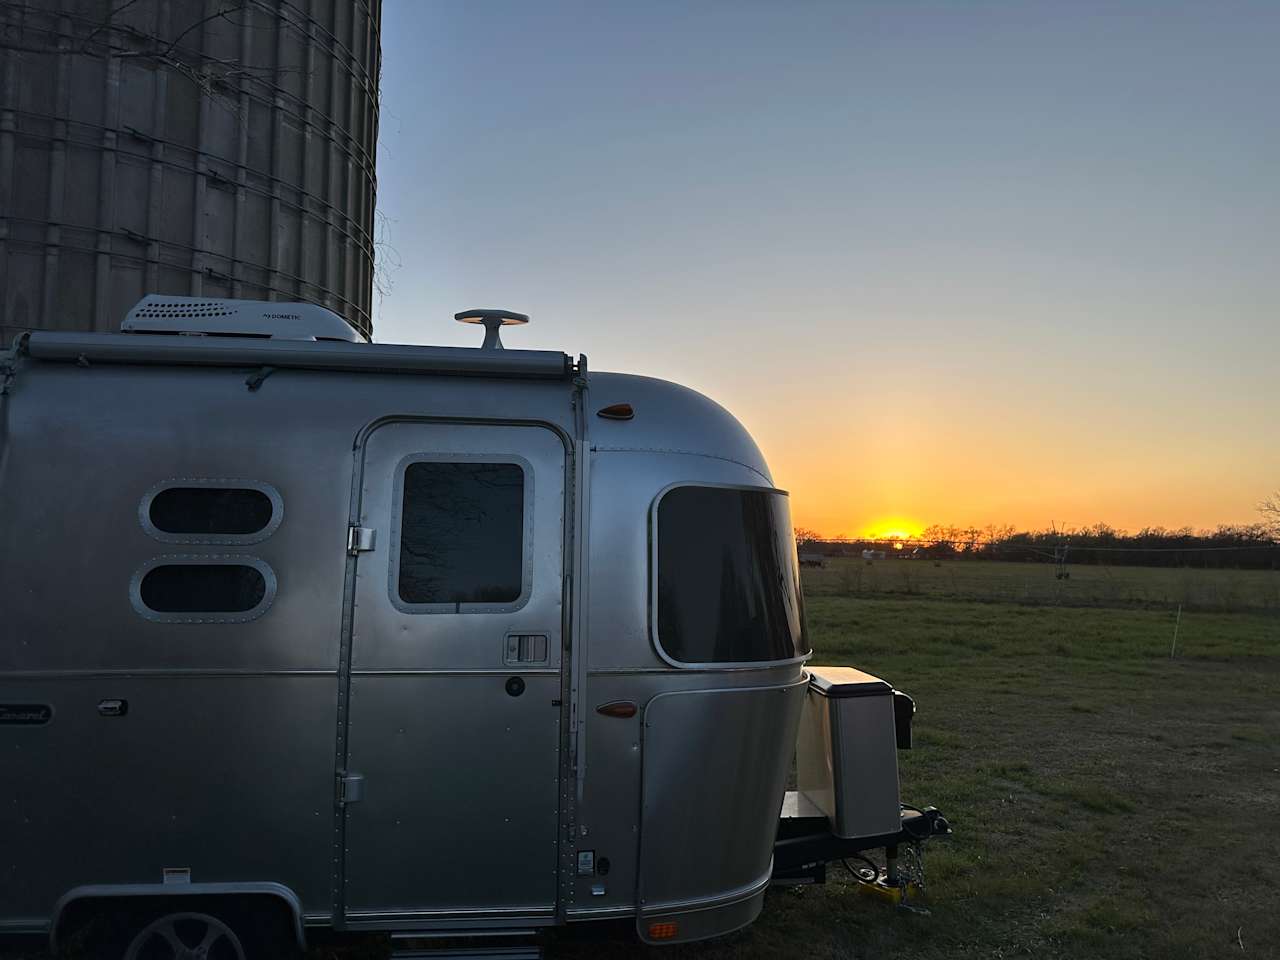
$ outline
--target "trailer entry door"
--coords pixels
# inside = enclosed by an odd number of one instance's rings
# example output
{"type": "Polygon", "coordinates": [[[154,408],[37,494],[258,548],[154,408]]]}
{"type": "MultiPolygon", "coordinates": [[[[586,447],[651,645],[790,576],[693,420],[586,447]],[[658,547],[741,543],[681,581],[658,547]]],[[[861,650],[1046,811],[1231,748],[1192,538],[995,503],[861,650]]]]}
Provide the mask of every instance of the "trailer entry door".
{"type": "Polygon", "coordinates": [[[558,435],[543,427],[455,425],[397,422],[374,429],[365,444],[357,551],[345,770],[359,778],[359,792],[345,802],[345,874],[342,893],[346,921],[420,922],[501,917],[514,921],[553,917],[556,897],[566,452],[558,435]]]}

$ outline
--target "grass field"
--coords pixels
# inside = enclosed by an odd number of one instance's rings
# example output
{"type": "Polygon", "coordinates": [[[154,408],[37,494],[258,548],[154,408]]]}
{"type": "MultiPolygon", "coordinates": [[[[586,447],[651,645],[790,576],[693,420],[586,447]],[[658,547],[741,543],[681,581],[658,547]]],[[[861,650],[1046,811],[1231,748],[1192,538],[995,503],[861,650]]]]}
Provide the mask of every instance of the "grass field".
{"type": "MultiPolygon", "coordinates": [[[[827,886],[772,890],[760,920],[743,932],[713,943],[651,951],[626,941],[552,945],[547,956],[573,959],[663,957],[675,960],[870,958],[929,960],[956,958],[1280,958],[1280,656],[1279,573],[1073,568],[1070,581],[1057,581],[1052,566],[987,563],[847,560],[804,573],[815,663],[858,665],[889,680],[917,699],[916,748],[900,755],[903,800],[940,806],[955,826],[955,837],[929,844],[927,915],[904,912],[856,897],[838,867],[827,886]],[[1169,657],[1178,604],[1182,604],[1176,658],[1169,657]]],[[[357,950],[316,947],[312,960],[383,956],[374,945],[357,950]]]]}
{"type": "Polygon", "coordinates": [[[1070,606],[1163,607],[1232,612],[1251,610],[1280,613],[1280,571],[1119,566],[1069,565],[1067,579],[1056,578],[1054,564],[956,560],[942,561],[891,559],[870,562],[852,558],[832,558],[824,568],[804,571],[807,596],[912,597],[1070,606]]]}

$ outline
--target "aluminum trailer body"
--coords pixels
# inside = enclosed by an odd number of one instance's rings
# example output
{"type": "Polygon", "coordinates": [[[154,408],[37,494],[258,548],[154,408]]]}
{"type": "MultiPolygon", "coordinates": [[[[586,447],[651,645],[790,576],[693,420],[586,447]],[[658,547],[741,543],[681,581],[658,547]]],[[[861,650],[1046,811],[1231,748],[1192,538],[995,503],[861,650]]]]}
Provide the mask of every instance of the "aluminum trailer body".
{"type": "Polygon", "coordinates": [[[755,919],[772,876],[775,835],[809,676],[796,558],[787,503],[751,437],[729,413],[696,392],[655,379],[594,372],[560,352],[396,346],[225,335],[31,333],[0,364],[0,747],[8,787],[0,812],[0,931],[64,933],[76,910],[100,903],[216,903],[222,895],[274,906],[291,926],[426,933],[532,930],[587,920],[633,920],[641,939],[676,942],[723,934],[755,919]]]}

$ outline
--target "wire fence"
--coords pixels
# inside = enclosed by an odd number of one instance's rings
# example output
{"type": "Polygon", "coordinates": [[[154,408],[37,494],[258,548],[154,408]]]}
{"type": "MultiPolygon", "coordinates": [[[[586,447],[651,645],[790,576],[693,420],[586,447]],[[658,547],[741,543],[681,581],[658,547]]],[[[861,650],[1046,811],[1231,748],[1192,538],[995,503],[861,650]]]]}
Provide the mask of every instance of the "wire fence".
{"type": "MultiPolygon", "coordinates": [[[[916,598],[1074,606],[1161,608],[1201,611],[1280,613],[1280,569],[1271,566],[1151,565],[1111,562],[1120,551],[1098,551],[1094,557],[1072,551],[1070,563],[1039,556],[1029,559],[963,553],[947,556],[919,554],[906,545],[895,551],[891,543],[863,548],[860,540],[856,549],[830,549],[823,554],[800,548],[805,595],[874,598],[916,598]]],[[[1267,548],[1280,561],[1280,548],[1267,548]]]]}
{"type": "Polygon", "coordinates": [[[1160,567],[1200,567],[1254,569],[1280,569],[1280,542],[1263,536],[1233,538],[1228,542],[1212,537],[1138,537],[1099,542],[1082,536],[1043,534],[1021,534],[998,539],[968,538],[827,538],[797,537],[800,552],[833,556],[875,554],[864,559],[878,559],[878,555],[941,560],[962,559],[1032,563],[1153,566],[1160,567]]]}

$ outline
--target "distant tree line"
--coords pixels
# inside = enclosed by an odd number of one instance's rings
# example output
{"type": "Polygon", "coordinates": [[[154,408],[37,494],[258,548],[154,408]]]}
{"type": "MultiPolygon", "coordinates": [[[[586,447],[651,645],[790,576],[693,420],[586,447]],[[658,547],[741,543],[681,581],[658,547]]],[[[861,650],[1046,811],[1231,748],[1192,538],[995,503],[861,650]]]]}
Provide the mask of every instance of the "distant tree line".
{"type": "Polygon", "coordinates": [[[833,555],[859,556],[863,550],[882,550],[892,557],[903,559],[961,560],[965,559],[1072,564],[1254,569],[1280,569],[1280,529],[1265,521],[1247,525],[1223,525],[1211,530],[1175,529],[1149,527],[1132,534],[1103,523],[1081,528],[1020,531],[1010,526],[990,525],[982,528],[935,525],[926,528],[918,538],[889,540],[851,537],[827,538],[802,527],[795,531],[802,550],[833,555]]]}

